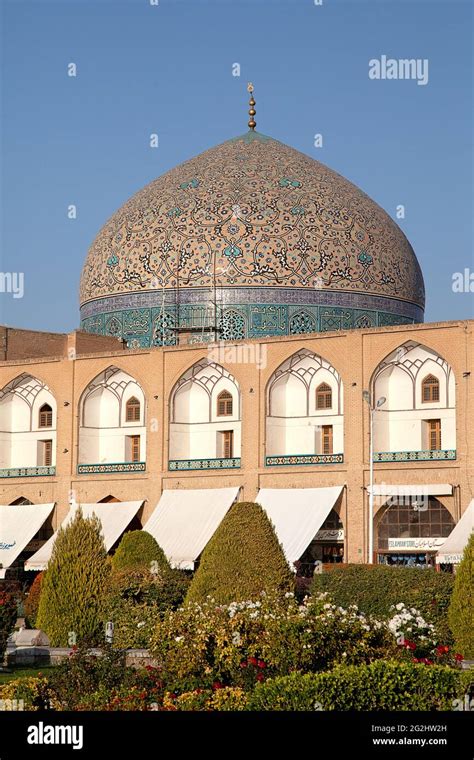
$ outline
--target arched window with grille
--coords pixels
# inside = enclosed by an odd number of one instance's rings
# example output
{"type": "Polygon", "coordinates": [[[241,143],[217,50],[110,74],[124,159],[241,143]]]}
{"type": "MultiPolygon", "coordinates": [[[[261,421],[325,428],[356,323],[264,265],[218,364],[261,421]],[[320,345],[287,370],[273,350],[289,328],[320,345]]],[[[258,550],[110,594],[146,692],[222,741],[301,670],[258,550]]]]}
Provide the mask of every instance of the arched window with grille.
{"type": "Polygon", "coordinates": [[[326,383],[322,383],[317,387],[316,392],[316,409],[332,409],[332,390],[330,386],[326,383]]]}
{"type": "Polygon", "coordinates": [[[439,381],[437,378],[430,374],[423,379],[422,384],[422,403],[436,402],[440,400],[440,392],[439,381]]]}
{"type": "Polygon", "coordinates": [[[233,399],[231,394],[228,390],[224,390],[219,393],[217,400],[217,417],[227,416],[231,416],[233,413],[233,399]]]}
{"type": "Polygon", "coordinates": [[[52,427],[53,419],[53,414],[51,406],[46,403],[40,407],[39,414],[39,427],[44,428],[52,427]]]}
{"type": "Polygon", "coordinates": [[[126,422],[140,422],[140,401],[135,397],[131,397],[126,403],[126,422]]]}

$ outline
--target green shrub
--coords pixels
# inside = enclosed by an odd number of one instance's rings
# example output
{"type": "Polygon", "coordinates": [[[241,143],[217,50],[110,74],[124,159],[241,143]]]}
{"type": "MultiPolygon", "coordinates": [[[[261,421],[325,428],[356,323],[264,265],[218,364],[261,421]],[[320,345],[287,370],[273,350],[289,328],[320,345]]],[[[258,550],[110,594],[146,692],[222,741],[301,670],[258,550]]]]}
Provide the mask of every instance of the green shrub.
{"type": "Polygon", "coordinates": [[[36,576],[29,590],[24,603],[24,610],[27,621],[31,628],[36,628],[36,620],[38,612],[40,599],[43,574],[43,572],[39,572],[36,576]]]}
{"type": "Polygon", "coordinates": [[[174,609],[182,602],[189,584],[189,578],[181,571],[168,569],[161,573],[151,573],[145,568],[133,570],[123,570],[112,574],[105,604],[105,618],[114,623],[114,645],[123,648],[147,648],[156,623],[167,610],[174,609]]]}
{"type": "Polygon", "coordinates": [[[48,690],[47,683],[47,679],[41,676],[30,676],[13,679],[4,684],[0,684],[0,702],[2,709],[15,711],[18,710],[33,711],[47,708],[50,709],[59,709],[58,703],[54,701],[53,696],[48,690]]]}
{"type": "Polygon", "coordinates": [[[199,689],[189,692],[185,692],[179,695],[166,694],[163,705],[165,710],[182,711],[221,711],[228,712],[243,711],[247,709],[247,694],[243,689],[236,687],[222,687],[216,684],[214,689],[199,689]]]}
{"type": "Polygon", "coordinates": [[[67,646],[85,640],[91,643],[103,639],[104,633],[103,600],[110,570],[101,532],[101,523],[96,516],[86,519],[79,508],[73,520],[64,528],[60,528],[53,549],[52,555],[42,581],[42,588],[36,624],[48,634],[52,646],[67,646]]]}
{"type": "Polygon", "coordinates": [[[262,684],[258,684],[249,698],[249,710],[309,711],[320,710],[356,711],[411,711],[452,710],[454,703],[460,692],[460,671],[444,666],[429,666],[391,661],[379,660],[367,665],[348,666],[340,665],[330,671],[316,674],[294,673],[288,676],[271,679],[262,684]]]}
{"type": "Polygon", "coordinates": [[[465,658],[474,659],[474,533],[472,533],[469,542],[465,548],[462,560],[457,569],[455,576],[454,588],[448,614],[450,626],[454,636],[456,647],[465,658]]]}
{"type": "Polygon", "coordinates": [[[402,602],[409,608],[413,607],[420,611],[427,622],[432,623],[435,627],[437,639],[445,644],[451,643],[451,633],[448,625],[447,614],[453,586],[453,577],[446,573],[438,573],[430,569],[353,564],[341,568],[337,567],[329,572],[315,575],[311,588],[311,593],[328,592],[335,603],[344,607],[354,604],[364,613],[386,621],[392,614],[391,607],[402,602]]]}
{"type": "Polygon", "coordinates": [[[202,554],[201,562],[188,591],[187,601],[200,602],[210,596],[219,603],[255,599],[263,592],[283,592],[292,590],[294,586],[294,579],[270,521],[260,505],[250,502],[242,502],[234,505],[226,515],[202,554]]]}
{"type": "Polygon", "coordinates": [[[17,602],[15,596],[10,593],[0,591],[0,666],[3,662],[8,639],[14,629],[17,618],[17,602]]]}
{"type": "Polygon", "coordinates": [[[115,553],[111,559],[113,571],[132,570],[145,569],[151,571],[157,572],[170,569],[168,561],[163,551],[151,534],[143,530],[137,530],[125,533],[115,553]]]}

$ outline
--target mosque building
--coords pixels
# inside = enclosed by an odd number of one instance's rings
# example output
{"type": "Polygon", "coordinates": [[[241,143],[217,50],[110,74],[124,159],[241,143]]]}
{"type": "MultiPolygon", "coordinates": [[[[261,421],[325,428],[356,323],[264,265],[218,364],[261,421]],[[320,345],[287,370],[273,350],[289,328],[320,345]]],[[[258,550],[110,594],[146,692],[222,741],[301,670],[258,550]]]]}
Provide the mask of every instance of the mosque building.
{"type": "Polygon", "coordinates": [[[84,264],[80,288],[81,329],[68,334],[0,327],[0,578],[46,567],[59,526],[71,517],[78,505],[101,518],[106,548],[112,552],[124,531],[142,527],[154,535],[174,566],[193,569],[209,539],[235,500],[258,501],[271,519],[289,562],[303,576],[328,563],[369,562],[453,568],[459,561],[474,521],[474,469],[473,320],[423,323],[425,298],[422,272],[410,243],[389,215],[352,183],[312,158],[256,131],[254,95],[250,86],[249,131],[183,163],[142,189],[113,214],[94,240],[84,264]]]}

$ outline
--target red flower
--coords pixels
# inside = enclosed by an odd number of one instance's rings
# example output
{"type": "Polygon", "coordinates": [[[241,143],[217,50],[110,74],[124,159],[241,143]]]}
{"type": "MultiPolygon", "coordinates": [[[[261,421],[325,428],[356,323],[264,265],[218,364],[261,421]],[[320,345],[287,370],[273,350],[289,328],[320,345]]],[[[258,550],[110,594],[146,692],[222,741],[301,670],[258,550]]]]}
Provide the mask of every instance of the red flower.
{"type": "Polygon", "coordinates": [[[416,647],[415,643],[410,641],[406,640],[404,645],[407,649],[411,650],[415,650],[416,648],[416,647]]]}
{"type": "Polygon", "coordinates": [[[247,667],[247,663],[246,661],[242,661],[240,664],[240,668],[245,668],[247,667]]]}
{"type": "Polygon", "coordinates": [[[425,658],[425,664],[428,665],[433,665],[433,661],[431,659],[427,658],[425,658]]]}
{"type": "Polygon", "coordinates": [[[223,687],[222,683],[217,681],[213,683],[212,688],[215,690],[222,689],[223,687]]]}
{"type": "Polygon", "coordinates": [[[418,663],[420,662],[419,658],[413,657],[412,660],[414,663],[418,663]]]}
{"type": "Polygon", "coordinates": [[[464,659],[463,655],[459,653],[456,653],[455,656],[455,660],[459,662],[463,661],[464,659]]]}
{"type": "Polygon", "coordinates": [[[257,665],[257,660],[255,657],[251,657],[247,659],[248,664],[252,665],[256,667],[257,665]]]}
{"type": "Polygon", "coordinates": [[[258,682],[259,680],[261,683],[264,679],[264,676],[262,672],[258,673],[256,677],[258,682]]]}
{"type": "Polygon", "coordinates": [[[264,669],[266,667],[266,663],[262,660],[260,658],[257,662],[257,666],[261,669],[264,669]]]}

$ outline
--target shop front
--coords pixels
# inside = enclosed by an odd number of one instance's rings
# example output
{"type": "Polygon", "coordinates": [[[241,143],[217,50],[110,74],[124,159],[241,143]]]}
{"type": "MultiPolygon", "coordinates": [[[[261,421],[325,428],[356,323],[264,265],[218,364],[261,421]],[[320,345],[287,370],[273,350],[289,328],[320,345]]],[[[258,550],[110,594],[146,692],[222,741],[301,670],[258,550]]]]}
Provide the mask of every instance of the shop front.
{"type": "Polygon", "coordinates": [[[401,497],[391,497],[383,507],[377,528],[377,564],[398,565],[412,567],[434,567],[436,563],[436,554],[454,528],[455,523],[450,513],[439,500],[432,496],[421,498],[417,495],[411,496],[405,495],[401,497]]]}

